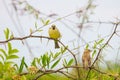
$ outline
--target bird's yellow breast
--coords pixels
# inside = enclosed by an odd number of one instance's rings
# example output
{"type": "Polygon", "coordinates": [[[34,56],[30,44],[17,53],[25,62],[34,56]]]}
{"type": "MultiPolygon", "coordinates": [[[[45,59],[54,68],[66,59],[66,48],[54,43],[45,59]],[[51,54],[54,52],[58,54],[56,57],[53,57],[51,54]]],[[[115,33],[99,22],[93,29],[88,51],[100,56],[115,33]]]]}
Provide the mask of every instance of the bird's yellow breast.
{"type": "Polygon", "coordinates": [[[57,39],[61,37],[59,36],[61,36],[59,31],[56,27],[55,29],[49,28],[49,32],[48,30],[50,38],[52,38],[57,39]]]}

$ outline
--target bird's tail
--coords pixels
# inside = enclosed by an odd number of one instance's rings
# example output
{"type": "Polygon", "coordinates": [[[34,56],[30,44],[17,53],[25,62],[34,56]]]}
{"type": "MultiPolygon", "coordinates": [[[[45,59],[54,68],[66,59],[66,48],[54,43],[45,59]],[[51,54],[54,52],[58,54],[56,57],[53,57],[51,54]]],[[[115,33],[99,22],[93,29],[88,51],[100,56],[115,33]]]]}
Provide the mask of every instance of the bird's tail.
{"type": "Polygon", "coordinates": [[[55,48],[60,48],[57,40],[54,40],[55,46],[55,48]]]}
{"type": "Polygon", "coordinates": [[[87,70],[88,70],[89,67],[88,62],[89,61],[85,61],[84,65],[84,69],[87,70]]]}

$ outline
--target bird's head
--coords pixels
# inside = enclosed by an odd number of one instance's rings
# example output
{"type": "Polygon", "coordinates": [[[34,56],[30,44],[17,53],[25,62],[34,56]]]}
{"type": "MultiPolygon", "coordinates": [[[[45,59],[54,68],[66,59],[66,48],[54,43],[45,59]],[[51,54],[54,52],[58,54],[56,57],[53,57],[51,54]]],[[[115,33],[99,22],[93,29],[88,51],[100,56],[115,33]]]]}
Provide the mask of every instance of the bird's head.
{"type": "Polygon", "coordinates": [[[56,25],[53,24],[51,27],[53,30],[56,28],[56,25]]]}
{"type": "Polygon", "coordinates": [[[90,54],[90,52],[93,52],[89,49],[85,49],[85,51],[83,52],[90,54]]]}

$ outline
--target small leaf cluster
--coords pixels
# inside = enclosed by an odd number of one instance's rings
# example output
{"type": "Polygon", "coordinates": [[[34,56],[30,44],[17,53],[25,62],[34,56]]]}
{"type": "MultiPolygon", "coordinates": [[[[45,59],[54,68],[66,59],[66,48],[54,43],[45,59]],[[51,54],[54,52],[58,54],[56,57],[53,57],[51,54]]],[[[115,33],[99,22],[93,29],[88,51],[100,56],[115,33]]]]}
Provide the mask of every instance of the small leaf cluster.
{"type": "Polygon", "coordinates": [[[32,65],[35,66],[40,66],[45,69],[52,69],[56,67],[59,63],[61,60],[63,54],[65,53],[66,49],[66,48],[61,47],[59,52],[53,53],[51,50],[49,53],[47,52],[39,57],[40,58],[34,58],[33,62],[32,60],[32,65]]]}
{"type": "MultiPolygon", "coordinates": [[[[7,44],[7,47],[4,48],[6,49],[0,48],[0,78],[6,79],[9,80],[13,74],[14,75],[16,72],[16,70],[14,66],[12,66],[16,63],[12,60],[17,59],[20,57],[16,54],[20,51],[18,49],[14,48],[13,47],[11,43],[9,41],[7,44]]],[[[10,31],[8,28],[4,30],[4,32],[6,40],[10,39],[12,35],[10,35],[10,31]]]]}
{"type": "Polygon", "coordinates": [[[94,45],[93,43],[93,48],[94,50],[92,54],[92,56],[93,58],[96,53],[97,53],[97,49],[101,49],[102,48],[104,44],[103,43],[104,39],[103,38],[97,41],[95,41],[94,45]]]}

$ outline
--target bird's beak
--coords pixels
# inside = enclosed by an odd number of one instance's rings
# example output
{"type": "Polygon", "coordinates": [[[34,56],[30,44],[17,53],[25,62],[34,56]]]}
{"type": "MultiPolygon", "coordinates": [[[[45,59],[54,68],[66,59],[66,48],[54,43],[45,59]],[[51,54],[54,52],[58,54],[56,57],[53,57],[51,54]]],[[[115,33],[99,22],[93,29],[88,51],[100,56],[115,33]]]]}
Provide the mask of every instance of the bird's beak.
{"type": "Polygon", "coordinates": [[[54,30],[55,29],[55,25],[52,25],[52,29],[54,30]]]}

